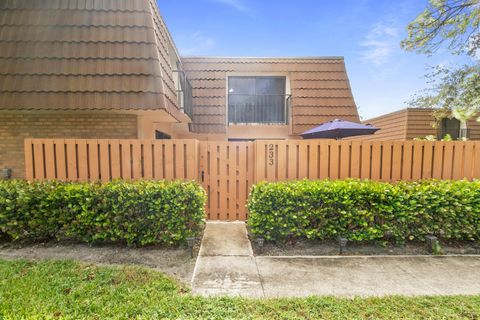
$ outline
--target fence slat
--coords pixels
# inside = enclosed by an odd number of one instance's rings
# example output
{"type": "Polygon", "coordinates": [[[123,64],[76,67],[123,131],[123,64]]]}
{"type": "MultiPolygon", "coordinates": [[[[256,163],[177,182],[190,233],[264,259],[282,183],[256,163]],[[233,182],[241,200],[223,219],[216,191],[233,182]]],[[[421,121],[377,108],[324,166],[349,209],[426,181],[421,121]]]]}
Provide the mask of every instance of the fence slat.
{"type": "Polygon", "coordinates": [[[55,147],[55,161],[57,164],[57,179],[63,181],[67,180],[67,167],[65,151],[65,141],[61,140],[54,140],[53,143],[55,147]]]}
{"type": "Polygon", "coordinates": [[[464,156],[463,169],[464,167],[463,173],[463,177],[467,179],[472,179],[473,177],[473,173],[474,153],[474,142],[465,142],[464,156]]]}
{"type": "Polygon", "coordinates": [[[330,151],[330,167],[329,178],[334,179],[338,179],[339,177],[339,170],[340,166],[339,162],[340,158],[340,145],[336,142],[331,142],[333,143],[329,143],[330,151]]]}
{"type": "MultiPolygon", "coordinates": [[[[246,143],[247,161],[246,160],[247,168],[247,175],[246,188],[246,192],[247,198],[250,191],[251,185],[257,181],[255,175],[255,170],[254,166],[255,160],[255,149],[253,144],[251,143],[246,143]]],[[[245,208],[245,219],[247,219],[248,215],[248,213],[245,208]]]]}
{"type": "Polygon", "coordinates": [[[413,155],[413,159],[412,178],[413,180],[417,180],[422,178],[422,172],[424,144],[423,141],[419,141],[421,142],[419,143],[414,144],[413,155]]]}
{"type": "Polygon", "coordinates": [[[381,142],[377,141],[373,141],[375,142],[372,142],[372,160],[371,167],[371,179],[376,180],[380,180],[382,167],[382,157],[381,153],[382,149],[381,146],[381,142]]]}
{"type": "Polygon", "coordinates": [[[146,179],[152,179],[153,175],[152,153],[152,149],[151,144],[149,141],[143,141],[141,145],[142,150],[143,154],[142,160],[143,168],[143,178],[146,179]]]}
{"type": "Polygon", "coordinates": [[[122,164],[122,179],[128,180],[132,179],[132,162],[130,150],[131,150],[131,146],[129,141],[121,141],[120,144],[121,148],[122,164]]]}
{"type": "Polygon", "coordinates": [[[412,171],[413,143],[412,141],[408,141],[404,143],[404,152],[403,169],[402,167],[403,172],[402,176],[402,180],[411,180],[412,178],[412,171]]]}
{"type": "MultiPolygon", "coordinates": [[[[297,146],[299,146],[295,143],[289,143],[288,146],[288,178],[289,180],[293,180],[298,179],[297,171],[298,167],[297,158],[297,146]]],[[[257,171],[257,175],[258,174],[262,171],[257,171]]],[[[255,161],[257,161],[256,158],[255,161]]]]}
{"type": "Polygon", "coordinates": [[[78,179],[78,175],[77,166],[78,160],[76,154],[76,140],[71,139],[67,139],[66,141],[65,139],[66,148],[67,162],[66,160],[67,166],[67,179],[71,181],[77,181],[78,179]]]}
{"type": "Polygon", "coordinates": [[[38,141],[35,145],[34,143],[33,152],[34,173],[35,180],[36,179],[41,179],[39,180],[45,179],[44,169],[43,152],[43,143],[42,141],[38,141]]]}
{"type": "Polygon", "coordinates": [[[198,162],[199,174],[198,179],[201,184],[205,190],[207,194],[207,200],[205,206],[209,219],[211,212],[210,204],[211,200],[210,189],[210,180],[209,165],[210,161],[209,156],[209,148],[208,144],[202,144],[202,146],[199,150],[199,164],[198,162]]]}
{"type": "Polygon", "coordinates": [[[329,177],[329,159],[330,155],[329,154],[330,150],[328,141],[320,141],[319,144],[320,148],[319,159],[320,163],[320,167],[319,178],[322,179],[329,177]]]}
{"type": "Polygon", "coordinates": [[[383,181],[387,181],[387,182],[392,180],[391,176],[392,150],[392,143],[387,141],[382,143],[382,159],[381,180],[383,181]]]}
{"type": "Polygon", "coordinates": [[[163,173],[164,169],[163,164],[164,159],[163,156],[163,144],[159,142],[153,142],[153,162],[154,162],[153,166],[154,170],[153,178],[156,179],[164,179],[164,175],[163,173]]]}
{"type": "Polygon", "coordinates": [[[118,140],[110,140],[109,143],[110,147],[111,165],[111,178],[113,179],[117,179],[121,178],[121,164],[119,160],[120,158],[120,145],[118,140]]]}
{"type": "Polygon", "coordinates": [[[219,209],[220,220],[229,220],[227,204],[227,200],[229,196],[229,191],[227,187],[228,182],[227,167],[228,163],[227,162],[227,154],[226,149],[227,143],[223,142],[218,145],[220,146],[219,151],[218,158],[219,170],[218,174],[220,195],[224,194],[226,196],[220,196],[219,199],[220,204],[219,209]]]}
{"type": "Polygon", "coordinates": [[[298,154],[297,158],[298,164],[298,179],[303,179],[307,178],[308,168],[310,159],[308,158],[307,149],[307,144],[303,143],[302,143],[298,145],[298,154]]]}
{"type": "Polygon", "coordinates": [[[308,163],[307,173],[307,178],[313,180],[317,179],[318,175],[317,171],[318,169],[318,150],[317,145],[310,141],[307,145],[308,163]]]}
{"type": "Polygon", "coordinates": [[[480,177],[480,142],[475,142],[474,147],[474,158],[473,163],[474,167],[472,171],[473,173],[472,179],[473,178],[479,179],[480,177]]]}
{"type": "Polygon", "coordinates": [[[79,180],[82,181],[87,181],[89,180],[88,173],[88,162],[84,160],[88,159],[87,158],[87,144],[86,140],[76,140],[77,148],[78,154],[77,152],[78,160],[78,170],[79,180]]]}
{"type": "Polygon", "coordinates": [[[247,155],[247,149],[245,143],[239,143],[237,149],[237,156],[238,160],[236,180],[237,182],[237,190],[236,190],[239,200],[237,201],[238,211],[238,215],[237,219],[242,220],[246,220],[246,208],[245,208],[247,196],[248,196],[247,191],[247,160],[248,162],[247,155]]]}
{"type": "Polygon", "coordinates": [[[279,141],[277,147],[278,147],[276,159],[277,175],[279,180],[283,180],[287,179],[287,159],[286,142],[284,141],[279,141]]]}
{"type": "Polygon", "coordinates": [[[219,190],[220,186],[219,181],[219,165],[220,167],[219,161],[220,161],[218,153],[219,153],[219,146],[213,143],[210,147],[211,179],[210,183],[211,187],[211,207],[213,219],[220,219],[219,214],[220,207],[219,190]]]}
{"type": "Polygon", "coordinates": [[[24,144],[25,164],[25,175],[27,180],[33,180],[34,178],[33,165],[33,152],[32,152],[34,141],[31,139],[25,139],[24,144]]]}
{"type": "Polygon", "coordinates": [[[164,162],[164,175],[165,173],[164,179],[170,180],[175,178],[174,165],[174,160],[176,156],[174,153],[173,142],[172,140],[168,141],[164,141],[163,144],[164,152],[163,156],[164,162]]]}
{"type": "Polygon", "coordinates": [[[422,167],[423,167],[422,174],[422,179],[431,179],[433,175],[432,161],[433,161],[434,144],[433,142],[426,141],[424,144],[423,162],[422,167]]]}
{"type": "Polygon", "coordinates": [[[87,162],[88,160],[88,164],[90,176],[90,180],[95,181],[96,181],[100,180],[99,163],[99,156],[98,151],[99,147],[98,144],[98,140],[87,140],[88,157],[87,162]]]}
{"type": "Polygon", "coordinates": [[[370,179],[371,177],[371,165],[372,161],[371,154],[372,147],[371,142],[363,142],[361,148],[361,164],[360,177],[363,179],[370,179]]]}
{"type": "Polygon", "coordinates": [[[453,175],[453,168],[454,160],[453,162],[454,152],[454,142],[449,141],[445,143],[444,157],[442,179],[452,179],[453,175]]]}
{"type": "Polygon", "coordinates": [[[43,160],[42,143],[44,143],[40,140],[35,140],[35,144],[32,145],[32,170],[34,179],[43,179],[43,163],[42,158],[43,160]]]}
{"type": "Polygon", "coordinates": [[[401,180],[401,178],[403,162],[402,152],[403,148],[403,143],[398,141],[394,141],[396,142],[393,142],[393,155],[392,159],[393,159],[391,164],[392,166],[392,178],[391,176],[392,181],[396,181],[401,180]]]}
{"type": "Polygon", "coordinates": [[[183,141],[179,141],[176,145],[175,150],[176,148],[176,160],[175,164],[176,168],[175,170],[177,179],[184,179],[185,177],[184,171],[185,171],[185,159],[184,147],[185,145],[183,141]]]}
{"type": "Polygon", "coordinates": [[[444,144],[441,140],[440,142],[435,142],[434,147],[433,162],[433,166],[432,177],[436,179],[442,179],[442,175],[444,158],[444,144]]]}
{"type": "Polygon", "coordinates": [[[361,156],[360,152],[361,142],[359,141],[352,141],[351,144],[351,157],[350,166],[351,168],[350,173],[350,177],[353,178],[360,178],[360,172],[361,166],[360,168],[361,162],[361,156]]]}
{"type": "Polygon", "coordinates": [[[237,206],[236,185],[237,185],[236,180],[236,143],[228,143],[227,146],[227,190],[228,194],[227,203],[227,214],[229,220],[237,220],[238,213],[237,212],[237,206]]]}
{"type": "Polygon", "coordinates": [[[350,149],[351,143],[348,141],[341,141],[340,144],[340,173],[339,178],[342,179],[348,178],[350,175],[350,156],[351,158],[350,149]]]}
{"type": "Polygon", "coordinates": [[[141,146],[141,142],[138,140],[131,140],[132,152],[132,178],[135,179],[141,179],[142,177],[142,161],[141,146]]]}
{"type": "Polygon", "coordinates": [[[56,179],[55,166],[55,161],[54,142],[51,140],[45,140],[44,144],[45,152],[45,174],[46,174],[45,178],[50,180],[52,179],[56,179]]]}
{"type": "Polygon", "coordinates": [[[463,179],[464,177],[463,173],[464,157],[464,150],[465,144],[456,144],[454,147],[453,162],[452,179],[458,180],[459,179],[463,179]]]}
{"type": "Polygon", "coordinates": [[[106,182],[110,180],[110,162],[109,149],[109,145],[107,140],[99,140],[99,147],[100,171],[101,181],[106,182]]]}

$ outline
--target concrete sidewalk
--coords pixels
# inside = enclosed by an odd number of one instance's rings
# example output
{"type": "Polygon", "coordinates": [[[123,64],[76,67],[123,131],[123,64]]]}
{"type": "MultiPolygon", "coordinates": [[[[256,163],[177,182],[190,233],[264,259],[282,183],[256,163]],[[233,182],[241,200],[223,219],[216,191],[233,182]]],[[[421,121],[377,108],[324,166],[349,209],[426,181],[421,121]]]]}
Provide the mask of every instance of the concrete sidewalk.
{"type": "Polygon", "coordinates": [[[355,296],[416,295],[469,295],[480,294],[480,256],[369,256],[367,257],[255,257],[259,272],[265,296],[270,297],[298,297],[314,295],[355,296]]]}
{"type": "Polygon", "coordinates": [[[349,256],[301,257],[254,257],[244,223],[216,223],[208,222],[192,280],[192,290],[194,294],[207,295],[239,295],[249,297],[297,297],[315,295],[358,296],[407,295],[467,295],[480,294],[480,256],[365,256],[359,257],[349,256]]]}
{"type": "Polygon", "coordinates": [[[245,223],[241,222],[208,222],[205,230],[195,268],[192,281],[192,293],[208,296],[215,295],[245,296],[252,297],[260,297],[264,296],[263,290],[252,249],[247,234],[245,223]]]}

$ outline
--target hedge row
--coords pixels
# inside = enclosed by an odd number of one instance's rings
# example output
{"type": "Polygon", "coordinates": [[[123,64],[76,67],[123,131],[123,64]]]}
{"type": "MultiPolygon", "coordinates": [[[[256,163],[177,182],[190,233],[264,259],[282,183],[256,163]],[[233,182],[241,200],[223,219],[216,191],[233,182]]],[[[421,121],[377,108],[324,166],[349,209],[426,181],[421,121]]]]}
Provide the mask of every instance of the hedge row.
{"type": "Polygon", "coordinates": [[[400,244],[410,240],[422,240],[430,233],[442,239],[459,240],[480,240],[480,182],[456,181],[438,181],[400,182],[396,184],[368,181],[349,180],[341,181],[309,181],[305,180],[291,183],[261,183],[253,187],[248,204],[250,214],[248,223],[253,233],[268,240],[280,240],[290,237],[297,237],[322,240],[333,240],[342,235],[352,241],[394,241],[400,244]]]}
{"type": "Polygon", "coordinates": [[[205,191],[197,184],[193,182],[140,181],[136,182],[115,181],[108,183],[72,183],[51,181],[45,182],[0,181],[0,232],[14,240],[42,241],[49,240],[73,240],[91,243],[114,242],[125,243],[130,245],[167,244],[177,244],[182,242],[189,236],[197,235],[204,218],[205,191]]]}

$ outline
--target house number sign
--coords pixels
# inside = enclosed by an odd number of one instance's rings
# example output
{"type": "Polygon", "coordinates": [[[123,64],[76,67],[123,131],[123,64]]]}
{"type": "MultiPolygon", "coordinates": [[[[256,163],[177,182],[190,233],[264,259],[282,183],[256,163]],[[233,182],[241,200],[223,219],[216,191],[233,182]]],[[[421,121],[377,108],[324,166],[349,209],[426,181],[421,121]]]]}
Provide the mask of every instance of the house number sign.
{"type": "Polygon", "coordinates": [[[269,144],[268,147],[268,164],[273,167],[275,158],[274,146],[273,144],[269,144]]]}

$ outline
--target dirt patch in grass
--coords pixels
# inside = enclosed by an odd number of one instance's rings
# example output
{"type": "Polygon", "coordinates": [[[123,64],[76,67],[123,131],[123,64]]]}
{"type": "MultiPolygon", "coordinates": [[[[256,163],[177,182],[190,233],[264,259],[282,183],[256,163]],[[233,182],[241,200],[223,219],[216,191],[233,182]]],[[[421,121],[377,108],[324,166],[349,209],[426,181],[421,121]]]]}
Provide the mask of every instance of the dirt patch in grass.
{"type": "MultiPolygon", "coordinates": [[[[339,255],[339,244],[335,241],[316,241],[300,240],[295,242],[283,243],[265,242],[264,246],[260,248],[254,238],[251,238],[252,247],[255,255],[268,256],[322,256],[339,255]]],[[[427,255],[431,254],[426,244],[419,242],[412,242],[402,246],[389,245],[383,246],[375,243],[359,244],[348,243],[344,251],[343,255],[427,255]]],[[[470,242],[456,242],[454,243],[441,243],[441,246],[443,254],[457,255],[460,254],[480,254],[480,243],[470,242]]]]}
{"type": "Polygon", "coordinates": [[[6,243],[0,245],[0,259],[12,260],[17,259],[40,260],[57,260],[70,259],[87,263],[104,264],[108,265],[110,264],[137,265],[146,266],[162,272],[177,279],[185,284],[190,284],[196,259],[196,252],[198,252],[199,242],[195,246],[195,253],[194,258],[191,258],[190,251],[187,247],[171,248],[158,247],[138,248],[128,248],[120,246],[90,246],[82,244],[68,243],[53,243],[22,245],[6,243]]]}

